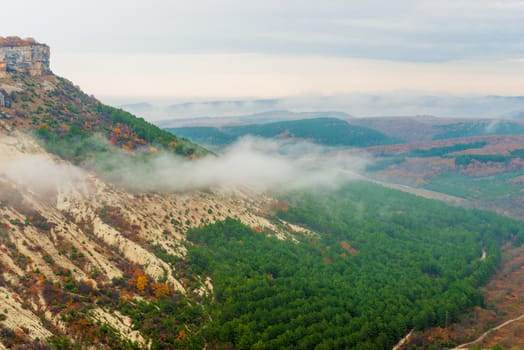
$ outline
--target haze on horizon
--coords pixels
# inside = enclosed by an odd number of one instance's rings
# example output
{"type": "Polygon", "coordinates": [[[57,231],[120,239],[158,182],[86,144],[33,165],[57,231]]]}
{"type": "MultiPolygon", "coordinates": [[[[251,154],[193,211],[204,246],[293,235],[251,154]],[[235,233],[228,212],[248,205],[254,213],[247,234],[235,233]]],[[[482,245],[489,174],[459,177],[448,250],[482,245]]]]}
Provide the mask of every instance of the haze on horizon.
{"type": "Polygon", "coordinates": [[[86,91],[108,101],[133,101],[168,98],[182,101],[211,98],[260,98],[311,95],[330,95],[354,93],[388,93],[396,91],[419,91],[438,94],[460,94],[523,95],[524,63],[524,0],[497,1],[479,0],[414,1],[410,0],[335,1],[292,0],[284,2],[278,1],[202,0],[193,2],[152,0],[147,2],[132,0],[73,2],[62,0],[39,1],[25,0],[3,3],[0,15],[0,36],[15,35],[34,38],[52,47],[52,71],[73,81],[86,91]]]}

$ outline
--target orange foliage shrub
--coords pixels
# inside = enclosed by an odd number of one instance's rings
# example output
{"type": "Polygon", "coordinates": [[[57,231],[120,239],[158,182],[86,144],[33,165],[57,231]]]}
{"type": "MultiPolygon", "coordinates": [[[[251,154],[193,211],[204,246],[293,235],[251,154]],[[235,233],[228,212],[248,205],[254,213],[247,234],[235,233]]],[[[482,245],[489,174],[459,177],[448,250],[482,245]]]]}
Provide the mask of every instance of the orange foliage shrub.
{"type": "Polygon", "coordinates": [[[147,285],[148,282],[147,277],[146,275],[142,275],[137,277],[136,286],[136,287],[139,291],[143,291],[147,285]]]}
{"type": "Polygon", "coordinates": [[[275,210],[280,211],[287,212],[289,209],[289,202],[287,201],[278,201],[274,200],[272,204],[275,210]]]}
{"type": "Polygon", "coordinates": [[[112,129],[113,134],[117,136],[118,137],[120,137],[121,133],[121,129],[117,127],[116,127],[112,129]]]}
{"type": "Polygon", "coordinates": [[[18,340],[23,340],[25,337],[25,333],[20,328],[16,328],[14,331],[16,338],[20,339],[18,340]]]}
{"type": "Polygon", "coordinates": [[[143,291],[147,285],[148,281],[147,277],[144,273],[140,268],[136,268],[133,273],[133,276],[130,280],[130,284],[134,285],[139,291],[143,291]]]}
{"type": "Polygon", "coordinates": [[[181,332],[180,330],[177,338],[177,341],[180,342],[185,340],[187,336],[186,332],[183,330],[181,330],[181,332]]]}
{"type": "Polygon", "coordinates": [[[154,283],[151,285],[154,293],[155,297],[159,298],[163,296],[166,296],[170,294],[170,290],[168,285],[165,283],[154,283]]]}

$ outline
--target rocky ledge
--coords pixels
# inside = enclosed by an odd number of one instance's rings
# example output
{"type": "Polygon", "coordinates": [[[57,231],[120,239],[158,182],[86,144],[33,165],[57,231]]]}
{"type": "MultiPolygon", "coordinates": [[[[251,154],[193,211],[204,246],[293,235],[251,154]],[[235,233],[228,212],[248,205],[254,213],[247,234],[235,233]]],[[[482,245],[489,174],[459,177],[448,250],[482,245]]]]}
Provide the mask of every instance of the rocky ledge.
{"type": "Polygon", "coordinates": [[[37,42],[33,39],[23,39],[16,37],[0,37],[0,77],[5,75],[10,72],[17,72],[34,76],[38,76],[51,74],[50,65],[50,51],[49,46],[37,42]]]}

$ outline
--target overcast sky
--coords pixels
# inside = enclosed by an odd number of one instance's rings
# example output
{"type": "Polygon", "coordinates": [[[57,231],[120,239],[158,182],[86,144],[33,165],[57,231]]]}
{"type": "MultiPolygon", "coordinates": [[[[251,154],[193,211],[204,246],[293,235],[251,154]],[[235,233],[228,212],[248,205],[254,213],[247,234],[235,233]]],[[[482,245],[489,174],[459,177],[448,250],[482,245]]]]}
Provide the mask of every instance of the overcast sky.
{"type": "Polygon", "coordinates": [[[202,98],[274,97],[307,94],[325,94],[414,90],[434,93],[524,95],[524,1],[398,0],[367,1],[335,0],[314,1],[310,0],[195,0],[189,1],[169,0],[95,0],[85,1],[63,0],[18,0],[2,2],[0,13],[0,36],[15,35],[34,38],[52,46],[52,70],[72,80],[88,92],[104,98],[144,98],[165,97],[181,99],[202,98]]]}

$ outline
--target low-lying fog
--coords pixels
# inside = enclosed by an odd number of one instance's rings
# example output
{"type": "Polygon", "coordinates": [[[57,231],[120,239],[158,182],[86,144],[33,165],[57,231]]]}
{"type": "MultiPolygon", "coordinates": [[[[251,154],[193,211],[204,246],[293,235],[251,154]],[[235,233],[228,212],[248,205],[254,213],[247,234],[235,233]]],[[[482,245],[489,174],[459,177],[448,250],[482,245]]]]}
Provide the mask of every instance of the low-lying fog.
{"type": "Polygon", "coordinates": [[[451,95],[440,95],[424,94],[416,92],[393,92],[381,94],[343,94],[327,96],[313,95],[295,96],[272,99],[207,100],[184,101],[162,100],[152,101],[148,103],[136,103],[126,104],[119,100],[121,107],[148,120],[163,121],[171,119],[181,119],[207,117],[222,117],[245,116],[262,113],[281,113],[281,111],[302,112],[335,111],[347,113],[355,117],[398,116],[430,115],[439,117],[460,118],[521,118],[524,114],[524,97],[515,96],[451,95]]]}
{"type": "MultiPolygon", "coordinates": [[[[288,190],[316,187],[333,188],[352,178],[352,174],[362,171],[369,160],[368,156],[354,153],[349,149],[327,148],[305,142],[278,141],[251,137],[245,137],[226,149],[217,157],[212,156],[191,160],[165,152],[161,152],[146,159],[118,154],[93,163],[85,164],[87,168],[105,169],[101,175],[119,185],[138,191],[177,191],[200,190],[217,188],[224,189],[247,188],[255,191],[288,190]]],[[[27,155],[0,163],[0,178],[5,177],[34,191],[45,191],[55,188],[61,184],[82,182],[87,174],[85,170],[44,155],[27,155]]]]}

